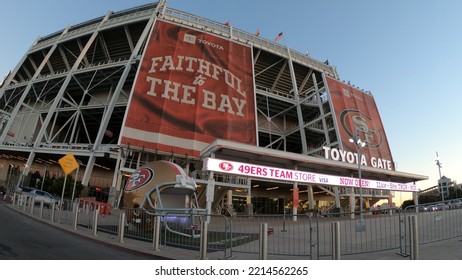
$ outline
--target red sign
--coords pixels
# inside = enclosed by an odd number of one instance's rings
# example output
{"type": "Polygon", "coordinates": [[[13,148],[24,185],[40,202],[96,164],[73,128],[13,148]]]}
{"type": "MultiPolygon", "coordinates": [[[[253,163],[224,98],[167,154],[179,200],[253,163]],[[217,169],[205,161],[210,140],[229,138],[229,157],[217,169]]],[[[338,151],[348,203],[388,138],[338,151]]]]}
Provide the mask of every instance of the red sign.
{"type": "Polygon", "coordinates": [[[217,138],[256,145],[255,105],[252,66],[252,55],[250,47],[199,31],[158,20],[147,45],[135,84],[119,144],[134,146],[154,150],[199,156],[201,150],[217,138]]]}
{"type": "MultiPolygon", "coordinates": [[[[365,147],[361,148],[361,153],[368,158],[368,162],[378,159],[393,162],[392,156],[383,126],[375,101],[372,95],[363,92],[349,85],[340,82],[332,78],[326,76],[326,80],[338,127],[341,145],[340,148],[345,151],[357,152],[357,146],[349,141],[357,134],[359,138],[366,143],[365,147]]],[[[394,166],[391,167],[394,171],[394,166]]]]}
{"type": "Polygon", "coordinates": [[[140,188],[145,186],[149,183],[154,179],[155,174],[153,170],[150,168],[142,168],[138,170],[137,170],[131,174],[129,181],[126,183],[125,187],[125,191],[130,192],[128,191],[133,191],[140,188]]]}
{"type": "Polygon", "coordinates": [[[298,186],[297,188],[293,188],[293,207],[297,208],[299,205],[299,191],[298,186]]]}

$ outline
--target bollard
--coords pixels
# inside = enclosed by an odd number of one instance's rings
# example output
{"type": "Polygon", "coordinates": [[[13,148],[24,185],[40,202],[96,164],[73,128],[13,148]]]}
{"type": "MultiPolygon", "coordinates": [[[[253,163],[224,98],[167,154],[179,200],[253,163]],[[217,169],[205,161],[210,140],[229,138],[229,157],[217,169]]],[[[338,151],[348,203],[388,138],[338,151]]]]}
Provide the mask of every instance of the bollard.
{"type": "Polygon", "coordinates": [[[52,202],[51,205],[51,215],[50,219],[53,224],[54,221],[55,213],[56,203],[57,202],[52,202]]]}
{"type": "Polygon", "coordinates": [[[35,202],[35,197],[30,197],[30,214],[33,215],[34,208],[35,202]]]}
{"type": "Polygon", "coordinates": [[[409,234],[410,244],[410,259],[413,260],[418,260],[419,258],[419,248],[418,229],[417,216],[413,215],[408,217],[409,234]]]}
{"type": "Polygon", "coordinates": [[[40,202],[40,206],[39,217],[42,218],[43,218],[43,212],[44,202],[42,199],[40,202]]]}
{"type": "Polygon", "coordinates": [[[259,255],[259,259],[262,260],[266,260],[267,258],[268,250],[267,245],[268,247],[268,234],[267,229],[268,231],[268,224],[266,223],[262,223],[264,224],[260,224],[260,230],[259,255]]]}
{"type": "Polygon", "coordinates": [[[28,196],[22,195],[23,209],[24,213],[26,211],[26,207],[27,197],[28,196]]]}
{"type": "Polygon", "coordinates": [[[120,243],[124,243],[124,239],[125,225],[125,210],[120,210],[119,220],[118,231],[118,242],[120,243]]]}
{"type": "Polygon", "coordinates": [[[97,236],[97,232],[98,218],[100,209],[100,205],[98,204],[96,205],[95,205],[94,209],[93,224],[92,228],[93,236],[97,236]]]}
{"type": "Polygon", "coordinates": [[[14,193],[13,196],[12,206],[15,207],[16,203],[17,195],[17,193],[14,193]]]}
{"type": "Polygon", "coordinates": [[[154,221],[153,238],[153,250],[155,251],[159,251],[160,235],[160,230],[161,228],[160,223],[161,219],[159,216],[155,216],[154,221]]]}
{"type": "Polygon", "coordinates": [[[206,220],[203,220],[201,223],[201,227],[200,246],[200,259],[202,260],[206,260],[207,258],[207,249],[208,241],[207,237],[208,229],[208,224],[206,220]]]}
{"type": "Polygon", "coordinates": [[[78,201],[73,203],[73,229],[75,230],[79,229],[77,227],[78,223],[79,207],[79,203],[78,201]]]}
{"type": "Polygon", "coordinates": [[[338,222],[332,222],[331,225],[331,233],[332,241],[331,239],[332,249],[332,260],[340,260],[340,223],[338,222]]]}
{"type": "Polygon", "coordinates": [[[57,202],[56,211],[55,213],[59,213],[58,217],[57,218],[57,223],[60,224],[61,222],[62,213],[64,208],[63,206],[64,204],[64,199],[63,201],[59,201],[57,202]]]}
{"type": "Polygon", "coordinates": [[[84,206],[85,214],[88,215],[89,214],[90,206],[89,208],[89,203],[85,202],[84,201],[84,206]]]}

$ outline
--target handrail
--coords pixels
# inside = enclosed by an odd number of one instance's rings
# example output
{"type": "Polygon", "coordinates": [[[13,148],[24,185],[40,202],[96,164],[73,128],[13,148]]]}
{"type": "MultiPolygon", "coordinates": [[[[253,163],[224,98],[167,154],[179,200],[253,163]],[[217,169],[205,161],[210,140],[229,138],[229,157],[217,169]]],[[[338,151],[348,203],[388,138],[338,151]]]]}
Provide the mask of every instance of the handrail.
{"type": "MultiPolygon", "coordinates": [[[[312,58],[307,55],[295,50],[290,49],[285,46],[234,27],[231,27],[221,23],[167,7],[162,17],[163,19],[189,26],[204,29],[207,31],[267,50],[286,56],[290,56],[294,62],[301,63],[324,73],[338,79],[336,68],[318,60],[312,58]]],[[[150,4],[114,13],[109,18],[101,27],[107,28],[116,24],[147,18],[150,16],[156,4],[150,4]]],[[[64,34],[62,40],[68,40],[78,35],[84,34],[86,32],[92,32],[99,24],[102,18],[100,17],[76,25],[70,28],[67,34],[64,34]]],[[[43,47],[54,43],[59,37],[63,30],[45,36],[41,39],[31,48],[30,52],[35,51],[43,47]]]]}

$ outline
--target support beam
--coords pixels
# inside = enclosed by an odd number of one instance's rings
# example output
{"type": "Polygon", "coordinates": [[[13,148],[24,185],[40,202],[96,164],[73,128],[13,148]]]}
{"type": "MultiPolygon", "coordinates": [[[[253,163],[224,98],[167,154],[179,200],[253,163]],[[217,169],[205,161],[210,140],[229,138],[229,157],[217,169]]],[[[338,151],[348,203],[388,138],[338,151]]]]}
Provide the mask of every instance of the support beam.
{"type": "Polygon", "coordinates": [[[135,62],[140,51],[145,42],[152,31],[156,20],[159,9],[164,5],[165,5],[165,1],[163,1],[157,5],[155,11],[154,11],[141,35],[135,48],[126,64],[123,72],[112,97],[101,121],[100,127],[96,138],[94,143],[94,147],[92,152],[89,158],[85,172],[82,181],[83,186],[87,186],[95,163],[96,159],[95,151],[98,151],[101,145],[102,140],[108,124],[112,115],[115,105],[118,99],[133,64],[132,62],[135,62]]]}
{"type": "Polygon", "coordinates": [[[287,46],[287,48],[289,59],[289,63],[288,63],[290,71],[291,80],[294,93],[294,98],[296,102],[297,113],[299,125],[302,148],[302,154],[306,155],[308,151],[307,144],[306,136],[305,133],[303,116],[300,105],[300,101],[298,89],[294,70],[293,63],[290,52],[290,50],[287,46]]]}

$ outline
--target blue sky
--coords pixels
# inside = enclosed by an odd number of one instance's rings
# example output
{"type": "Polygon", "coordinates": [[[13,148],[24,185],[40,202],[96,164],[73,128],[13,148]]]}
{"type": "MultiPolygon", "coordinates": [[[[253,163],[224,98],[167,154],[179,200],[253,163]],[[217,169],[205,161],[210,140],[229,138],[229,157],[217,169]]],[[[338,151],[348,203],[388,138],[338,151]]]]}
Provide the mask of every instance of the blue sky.
{"type": "MultiPolygon", "coordinates": [[[[449,0],[396,0],[380,1],[358,0],[289,0],[285,1],[265,0],[238,0],[228,1],[206,0],[168,0],[168,6],[220,22],[230,21],[231,26],[253,33],[259,28],[261,37],[272,39],[280,32],[284,32],[284,38],[281,42],[296,50],[309,53],[313,58],[323,61],[328,59],[331,65],[336,66],[341,79],[372,92],[376,100],[398,170],[429,176],[430,180],[416,184],[422,189],[435,185],[439,176],[435,160],[437,150],[443,167],[442,174],[462,184],[462,176],[460,169],[462,154],[459,144],[462,137],[462,128],[458,119],[462,101],[460,70],[462,63],[462,38],[460,30],[462,23],[462,2],[449,0]]],[[[109,10],[117,11],[152,2],[139,0],[126,1],[120,0],[44,0],[38,1],[28,0],[0,1],[0,21],[2,40],[0,46],[0,80],[13,69],[37,37],[47,35],[71,25],[105,15],[109,10]]]]}

